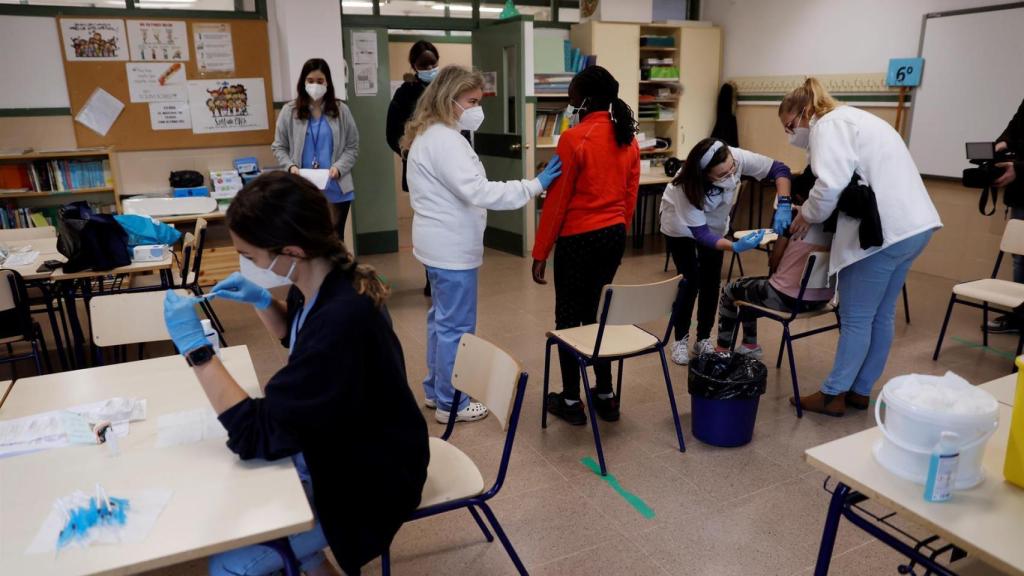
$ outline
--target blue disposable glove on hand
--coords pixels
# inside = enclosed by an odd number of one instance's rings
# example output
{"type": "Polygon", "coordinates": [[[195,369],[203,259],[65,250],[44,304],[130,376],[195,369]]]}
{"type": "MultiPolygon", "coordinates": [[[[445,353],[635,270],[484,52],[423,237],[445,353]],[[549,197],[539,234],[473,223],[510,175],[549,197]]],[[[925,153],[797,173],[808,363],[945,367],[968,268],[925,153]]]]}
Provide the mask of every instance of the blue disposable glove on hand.
{"type": "Polygon", "coordinates": [[[733,242],[732,248],[735,253],[740,253],[759,246],[765,235],[765,230],[761,229],[749,234],[738,240],[733,242]]]}
{"type": "Polygon", "coordinates": [[[541,184],[544,190],[547,190],[552,182],[561,175],[562,162],[556,153],[547,164],[542,172],[537,177],[541,184]]]}
{"type": "Polygon", "coordinates": [[[780,236],[787,230],[792,222],[792,205],[790,197],[786,196],[780,196],[778,200],[778,204],[773,221],[773,231],[780,236]]]}
{"type": "Polygon", "coordinates": [[[236,272],[215,285],[211,291],[211,295],[224,299],[250,304],[259,309],[265,309],[272,303],[272,297],[269,291],[245,278],[240,272],[236,272]]]}
{"type": "Polygon", "coordinates": [[[167,329],[176,347],[183,355],[196,349],[209,344],[209,342],[205,336],[198,316],[195,309],[195,304],[200,300],[194,297],[182,296],[170,289],[166,294],[164,304],[164,318],[167,329]]]}

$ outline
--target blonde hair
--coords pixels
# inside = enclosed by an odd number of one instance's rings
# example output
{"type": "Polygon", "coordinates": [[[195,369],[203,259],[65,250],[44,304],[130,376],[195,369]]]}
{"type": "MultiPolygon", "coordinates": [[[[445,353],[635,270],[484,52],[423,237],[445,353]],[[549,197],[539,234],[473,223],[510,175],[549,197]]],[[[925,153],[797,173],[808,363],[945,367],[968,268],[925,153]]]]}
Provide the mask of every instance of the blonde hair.
{"type": "Polygon", "coordinates": [[[814,116],[821,117],[842,105],[833,98],[820,82],[815,77],[808,77],[803,85],[791,91],[783,98],[778,111],[779,115],[786,113],[802,113],[809,108],[814,116]]]}
{"type": "Polygon", "coordinates": [[[408,150],[416,138],[436,122],[455,127],[458,117],[455,110],[455,100],[467,91],[484,88],[484,78],[480,72],[455,65],[443,67],[418,100],[414,113],[406,124],[404,134],[400,141],[401,149],[408,150]]]}

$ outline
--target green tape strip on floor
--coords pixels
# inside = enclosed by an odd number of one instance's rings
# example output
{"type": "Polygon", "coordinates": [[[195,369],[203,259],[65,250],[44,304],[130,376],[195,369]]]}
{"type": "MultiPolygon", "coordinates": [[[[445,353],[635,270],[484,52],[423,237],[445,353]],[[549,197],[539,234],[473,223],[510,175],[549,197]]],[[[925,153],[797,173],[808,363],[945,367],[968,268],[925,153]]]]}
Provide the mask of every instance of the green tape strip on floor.
{"type": "Polygon", "coordinates": [[[978,348],[1010,360],[1014,360],[1016,358],[1014,353],[997,349],[967,340],[960,337],[953,336],[951,339],[959,343],[972,348],[978,348]]]}
{"type": "Polygon", "coordinates": [[[655,517],[655,512],[639,497],[623,488],[617,479],[612,475],[601,476],[600,468],[599,464],[590,457],[583,457],[580,462],[597,475],[603,480],[629,504],[641,514],[644,518],[651,519],[655,517]]]}

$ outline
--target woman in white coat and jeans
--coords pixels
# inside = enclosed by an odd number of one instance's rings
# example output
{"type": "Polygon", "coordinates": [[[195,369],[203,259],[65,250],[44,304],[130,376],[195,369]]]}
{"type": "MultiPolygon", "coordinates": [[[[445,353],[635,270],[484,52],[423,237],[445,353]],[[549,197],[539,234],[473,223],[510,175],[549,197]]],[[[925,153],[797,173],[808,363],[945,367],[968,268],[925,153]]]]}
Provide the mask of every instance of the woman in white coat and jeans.
{"type": "MultiPolygon", "coordinates": [[[[454,393],[451,377],[459,340],[463,334],[475,332],[477,301],[477,272],[482,263],[483,239],[488,210],[509,210],[521,208],[550,185],[560,174],[561,162],[556,155],[536,179],[501,182],[488,181],[482,164],[470,144],[459,130],[477,131],[485,118],[480,103],[483,96],[484,79],[480,73],[457,66],[448,66],[441,70],[420,98],[400,144],[407,152],[407,178],[413,214],[413,255],[425,265],[432,290],[432,304],[427,316],[427,358],[428,374],[423,384],[426,407],[435,409],[435,420],[447,424],[454,393]]],[[[457,421],[479,420],[488,414],[484,406],[463,395],[457,414],[457,421]]]]}
{"type": "Polygon", "coordinates": [[[840,212],[831,250],[830,274],[838,274],[841,330],[834,364],[820,391],[799,399],[803,409],[840,417],[847,408],[868,409],[871,390],[884,369],[893,338],[895,306],[911,264],[924,249],[935,230],[943,226],[902,137],[888,124],[872,113],[837,103],[815,78],[808,78],[805,84],[789,93],[780,104],[779,118],[793,145],[810,150],[810,166],[817,179],[791,228],[797,238],[812,225],[826,221],[837,208],[841,195],[855,174],[873,190],[882,227],[882,245],[862,249],[859,237],[860,221],[840,212]]]}

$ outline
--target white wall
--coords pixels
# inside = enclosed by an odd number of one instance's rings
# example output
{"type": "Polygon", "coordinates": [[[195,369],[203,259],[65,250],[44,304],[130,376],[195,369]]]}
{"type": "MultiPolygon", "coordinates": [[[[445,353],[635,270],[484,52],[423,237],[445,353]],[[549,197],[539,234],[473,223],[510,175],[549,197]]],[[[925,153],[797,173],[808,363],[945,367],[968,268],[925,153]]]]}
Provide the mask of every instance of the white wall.
{"type": "Polygon", "coordinates": [[[346,76],[343,54],[340,3],[336,0],[269,0],[268,5],[272,71],[273,75],[273,100],[278,101],[292,100],[295,96],[295,86],[305,60],[316,57],[326,60],[331,69],[333,79],[336,85],[335,96],[344,99],[347,91],[343,89],[346,76]]]}
{"type": "Polygon", "coordinates": [[[926,13],[999,4],[1002,0],[702,0],[700,17],[722,27],[725,35],[723,77],[862,73],[885,72],[890,58],[917,56],[922,17],[926,13]]]}

